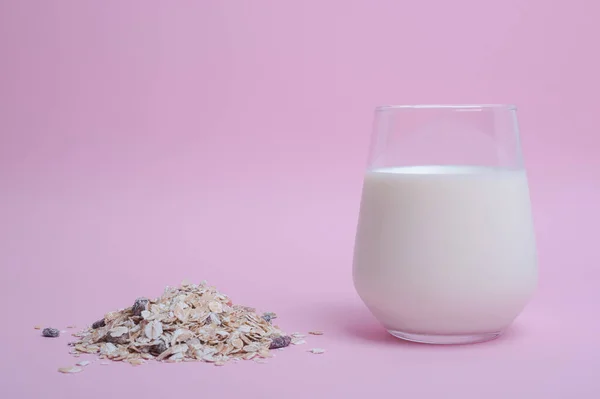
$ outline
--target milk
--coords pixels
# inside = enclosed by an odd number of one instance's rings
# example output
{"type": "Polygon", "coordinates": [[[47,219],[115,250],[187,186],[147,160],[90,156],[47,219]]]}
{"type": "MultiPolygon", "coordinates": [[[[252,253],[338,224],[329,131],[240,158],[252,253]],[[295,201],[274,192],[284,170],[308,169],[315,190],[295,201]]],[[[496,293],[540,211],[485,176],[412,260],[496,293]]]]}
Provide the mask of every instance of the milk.
{"type": "Polygon", "coordinates": [[[422,166],[370,170],[365,176],[355,247],[353,271],[355,288],[371,311],[389,331],[413,334],[446,335],[500,333],[511,323],[527,303],[537,284],[537,264],[527,179],[523,170],[451,166],[422,166]]]}

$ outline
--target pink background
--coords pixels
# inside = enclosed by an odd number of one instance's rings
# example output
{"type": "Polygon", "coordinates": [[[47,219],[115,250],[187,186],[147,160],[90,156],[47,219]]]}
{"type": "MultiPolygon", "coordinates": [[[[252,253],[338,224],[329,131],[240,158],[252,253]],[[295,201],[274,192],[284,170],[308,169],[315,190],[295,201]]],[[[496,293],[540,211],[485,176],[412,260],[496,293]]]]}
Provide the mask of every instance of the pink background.
{"type": "Polygon", "coordinates": [[[135,389],[142,398],[200,393],[245,398],[335,398],[414,394],[418,397],[505,398],[596,398],[600,393],[599,257],[598,252],[600,141],[598,126],[600,79],[598,4],[596,0],[420,0],[232,0],[164,1],[4,0],[0,2],[0,293],[2,308],[0,398],[98,398],[135,389]],[[352,246],[374,106],[389,103],[465,103],[510,102],[519,106],[523,148],[529,172],[539,250],[541,280],[538,294],[507,336],[494,342],[466,347],[434,347],[403,343],[388,338],[355,296],[351,281],[352,246]],[[154,296],[185,278],[210,281],[239,302],[280,313],[279,324],[289,332],[323,328],[327,334],[278,354],[269,364],[237,364],[218,369],[207,364],[92,365],[82,374],[67,377],[56,372],[57,367],[72,364],[65,338],[43,341],[33,325],[85,325],[111,309],[128,306],[137,295],[154,296]],[[329,351],[320,357],[306,353],[313,346],[329,351]]]}

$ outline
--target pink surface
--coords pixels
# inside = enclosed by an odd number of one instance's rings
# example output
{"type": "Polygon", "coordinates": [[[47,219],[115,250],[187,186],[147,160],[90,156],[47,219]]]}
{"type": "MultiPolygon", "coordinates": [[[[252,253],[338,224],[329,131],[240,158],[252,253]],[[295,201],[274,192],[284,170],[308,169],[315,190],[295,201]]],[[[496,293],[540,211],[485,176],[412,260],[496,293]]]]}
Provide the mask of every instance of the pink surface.
{"type": "Polygon", "coordinates": [[[598,101],[600,60],[597,56],[598,3],[592,0],[420,1],[349,0],[159,1],[4,0],[0,4],[0,247],[3,353],[0,362],[0,398],[82,398],[120,397],[130,388],[141,398],[201,395],[246,398],[343,398],[389,396],[484,398],[595,398],[600,395],[600,341],[597,226],[600,220],[598,101]],[[387,336],[356,298],[351,281],[352,246],[374,106],[389,103],[468,103],[508,102],[518,104],[524,152],[529,171],[542,277],[537,295],[507,336],[494,342],[466,347],[434,347],[398,342],[387,336]],[[240,302],[280,313],[280,325],[289,332],[324,328],[326,335],[280,353],[269,364],[239,364],[217,369],[206,364],[152,364],[139,368],[94,364],[77,376],[60,375],[56,367],[72,364],[65,338],[43,341],[33,325],[85,325],[108,310],[129,305],[137,295],[158,295],[165,284],[176,284],[184,278],[209,281],[240,302]],[[305,353],[311,346],[328,349],[322,356],[305,353]]]}

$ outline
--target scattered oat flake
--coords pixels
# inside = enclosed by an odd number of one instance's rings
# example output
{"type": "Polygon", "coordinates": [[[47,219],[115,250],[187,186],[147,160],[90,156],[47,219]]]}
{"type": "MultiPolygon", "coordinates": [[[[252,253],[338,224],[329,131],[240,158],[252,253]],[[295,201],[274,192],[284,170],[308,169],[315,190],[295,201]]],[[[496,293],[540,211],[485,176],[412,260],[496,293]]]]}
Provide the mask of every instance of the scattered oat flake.
{"type": "Polygon", "coordinates": [[[83,367],[87,366],[92,363],[91,362],[86,360],[84,360],[79,362],[78,361],[77,366],[81,366],[83,367]]]}
{"type": "Polygon", "coordinates": [[[298,333],[295,333],[291,334],[291,337],[294,338],[305,338],[306,336],[306,335],[298,333]]]}
{"type": "Polygon", "coordinates": [[[217,366],[224,366],[226,363],[222,361],[217,361],[219,362],[215,362],[214,365],[217,366]]]}
{"type": "Polygon", "coordinates": [[[319,330],[314,330],[316,331],[310,331],[309,334],[314,335],[324,335],[324,332],[319,330]]]}
{"type": "Polygon", "coordinates": [[[314,348],[309,351],[310,352],[314,354],[321,354],[325,353],[325,350],[320,348],[314,348]]]}
{"type": "Polygon", "coordinates": [[[33,327],[35,328],[34,329],[38,330],[42,329],[42,326],[38,325],[37,325],[33,327]]]}
{"type": "Polygon", "coordinates": [[[299,340],[292,340],[292,344],[295,345],[299,345],[306,344],[306,341],[301,339],[299,340]]]}
{"type": "Polygon", "coordinates": [[[79,372],[83,371],[83,369],[79,367],[73,366],[69,367],[63,367],[58,369],[59,372],[67,374],[79,373],[79,372]]]}

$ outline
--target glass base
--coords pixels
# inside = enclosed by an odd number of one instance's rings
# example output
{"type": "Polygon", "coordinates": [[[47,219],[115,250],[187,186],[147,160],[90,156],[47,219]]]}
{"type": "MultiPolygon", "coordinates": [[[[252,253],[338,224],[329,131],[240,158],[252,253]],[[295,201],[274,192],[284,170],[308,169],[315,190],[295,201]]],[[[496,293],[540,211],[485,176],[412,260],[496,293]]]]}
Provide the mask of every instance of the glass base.
{"type": "Polygon", "coordinates": [[[408,341],[427,344],[450,345],[471,344],[489,341],[497,338],[502,335],[502,331],[490,333],[469,334],[459,335],[446,335],[424,334],[407,333],[393,330],[387,330],[391,335],[397,338],[408,341]]]}

